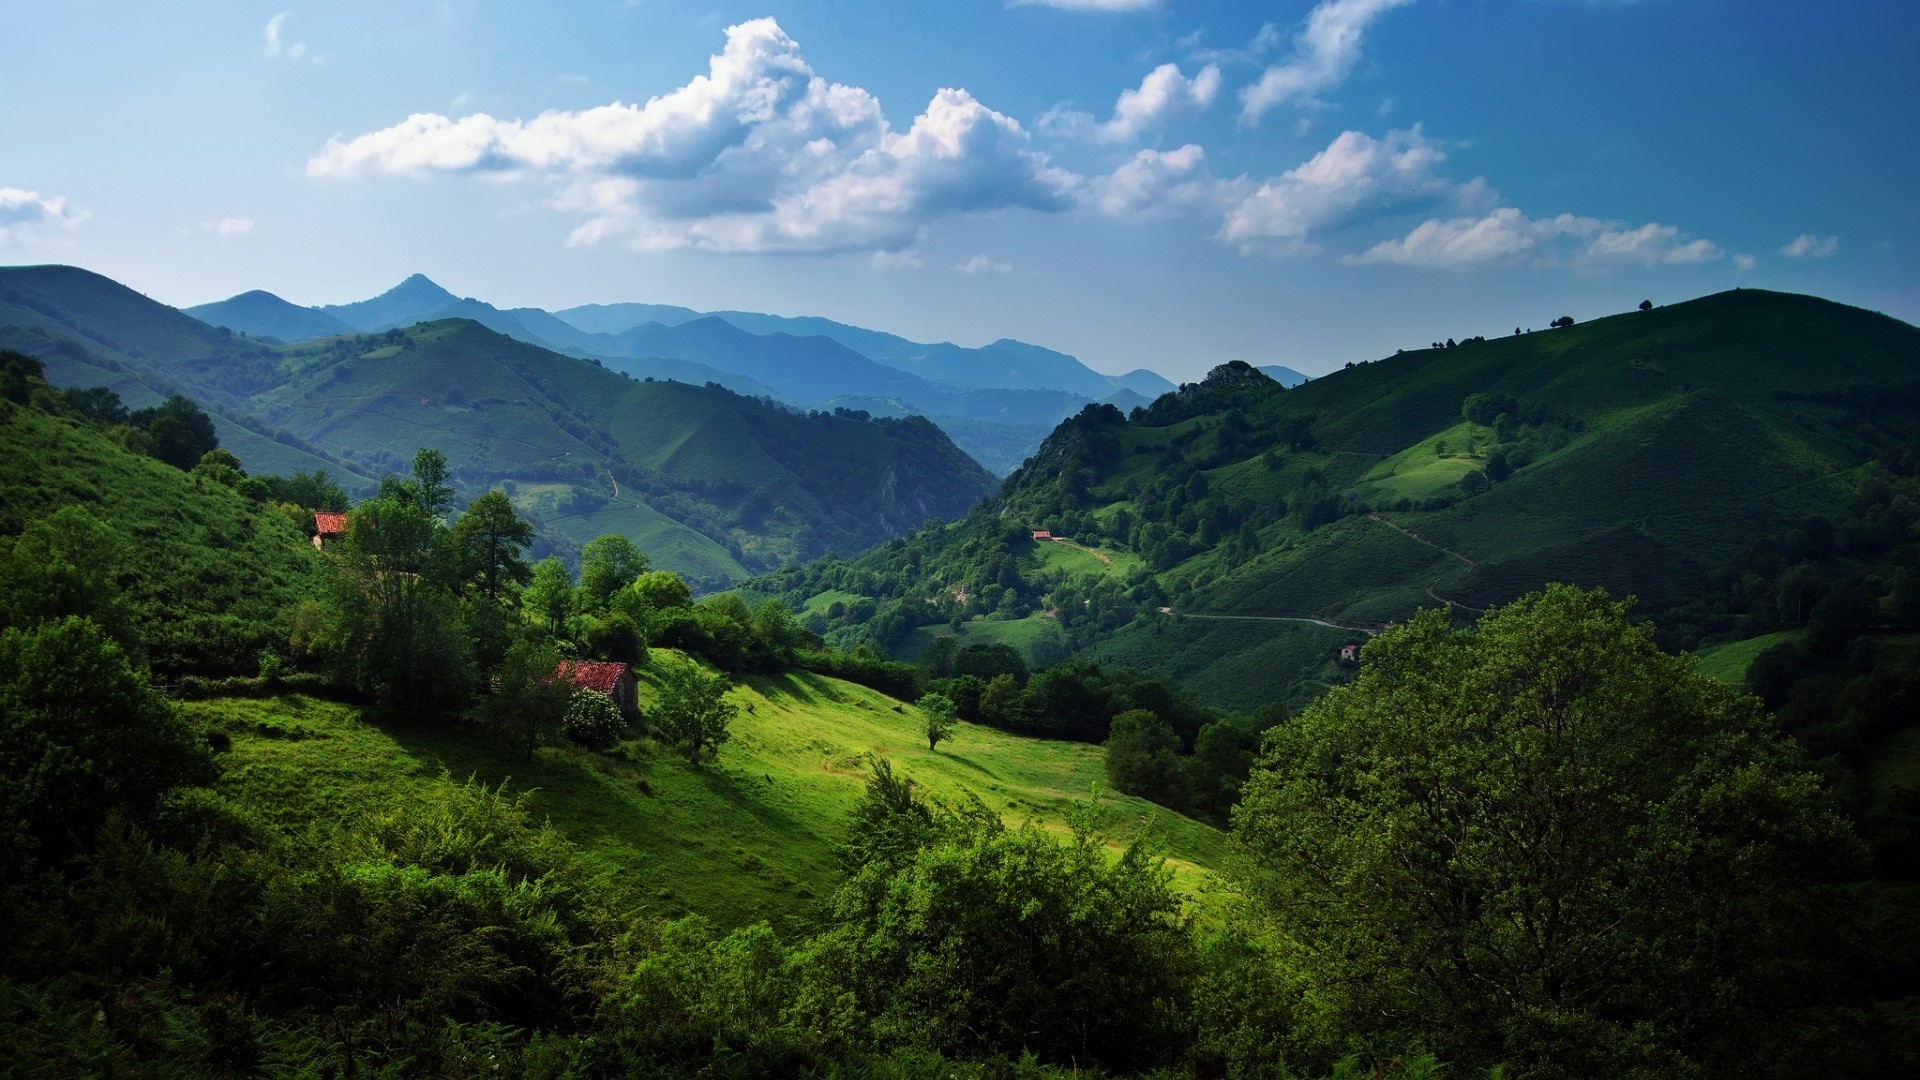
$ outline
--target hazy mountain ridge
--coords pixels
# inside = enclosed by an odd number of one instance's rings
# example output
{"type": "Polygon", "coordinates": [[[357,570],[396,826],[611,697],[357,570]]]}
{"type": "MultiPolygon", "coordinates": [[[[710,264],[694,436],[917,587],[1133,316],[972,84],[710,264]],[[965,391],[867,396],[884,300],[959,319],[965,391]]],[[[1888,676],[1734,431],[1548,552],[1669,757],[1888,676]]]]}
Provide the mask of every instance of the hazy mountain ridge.
{"type": "MultiPolygon", "coordinates": [[[[324,467],[362,491],[382,472],[403,471],[416,447],[444,450],[470,495],[504,481],[517,481],[516,503],[544,523],[556,544],[577,543],[606,531],[628,534],[666,565],[710,586],[823,550],[858,550],[932,517],[955,517],[992,489],[993,479],[929,423],[805,415],[723,389],[625,374],[507,337],[472,320],[446,320],[280,348],[214,328],[96,274],[68,267],[0,269],[0,339],[44,359],[58,385],[108,385],[136,407],[177,391],[199,399],[215,412],[223,441],[251,470],[286,473],[324,467]]],[[[655,361],[685,375],[709,370],[683,361],[655,361]]],[[[495,320],[504,314],[467,300],[460,303],[495,320]]],[[[382,310],[358,309],[366,320],[398,310],[391,302],[382,310]]]]}
{"type": "Polygon", "coordinates": [[[292,311],[238,298],[196,307],[191,312],[237,331],[291,342],[327,336],[342,322],[372,332],[445,318],[469,318],[507,336],[579,357],[621,361],[614,366],[641,376],[684,378],[693,373],[648,364],[657,358],[699,363],[713,370],[712,380],[753,395],[769,390],[792,404],[814,409],[845,397],[897,398],[948,428],[970,452],[1004,474],[1037,445],[1030,428],[1068,416],[1089,400],[1107,400],[1124,389],[1150,399],[1174,385],[1145,368],[1119,376],[1100,375],[1067,354],[1006,338],[978,348],[924,343],[819,317],[789,317],[731,310],[701,313],[682,307],[636,303],[584,305],[554,313],[536,308],[500,309],[473,298],[459,299],[418,273],[377,297],[356,303],[308,309],[319,314],[304,336],[292,311]],[[999,392],[1053,392],[1062,404],[1044,416],[1033,411],[1041,398],[1030,396],[994,401],[989,395],[999,392]],[[741,331],[729,336],[708,324],[718,322],[741,331]]]}

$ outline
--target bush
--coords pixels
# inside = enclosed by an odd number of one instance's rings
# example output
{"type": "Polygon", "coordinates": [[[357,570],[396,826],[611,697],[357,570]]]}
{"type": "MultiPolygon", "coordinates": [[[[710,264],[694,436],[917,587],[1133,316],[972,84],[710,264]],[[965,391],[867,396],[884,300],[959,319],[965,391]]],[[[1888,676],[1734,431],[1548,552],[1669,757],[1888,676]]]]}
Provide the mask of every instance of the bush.
{"type": "Polygon", "coordinates": [[[566,736],[577,745],[597,750],[605,749],[617,742],[626,725],[617,704],[608,695],[595,691],[581,691],[574,694],[569,703],[563,723],[566,736]]]}

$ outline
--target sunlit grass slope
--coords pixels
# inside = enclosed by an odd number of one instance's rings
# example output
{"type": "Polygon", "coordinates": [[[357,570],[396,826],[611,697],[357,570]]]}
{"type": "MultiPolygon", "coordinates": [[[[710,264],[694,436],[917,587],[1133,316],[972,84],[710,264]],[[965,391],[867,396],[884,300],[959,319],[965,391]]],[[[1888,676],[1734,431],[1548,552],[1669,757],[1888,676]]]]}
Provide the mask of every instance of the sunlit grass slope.
{"type": "MultiPolygon", "coordinates": [[[[534,806],[576,841],[634,904],[663,917],[697,911],[726,926],[766,918],[790,927],[804,922],[841,879],[834,852],[868,774],[868,755],[883,756],[935,798],[958,799],[971,792],[1011,822],[1032,818],[1062,830],[1069,807],[1104,782],[1101,752],[1097,747],[1021,738],[966,723],[936,751],[928,751],[917,710],[862,686],[805,673],[748,679],[729,694],[742,709],[716,761],[694,768],[679,752],[646,739],[627,741],[606,756],[558,746],[540,750],[531,763],[464,724],[364,714],[355,707],[296,696],[269,701],[224,700],[187,705],[188,710],[233,739],[225,783],[227,791],[286,828],[344,818],[393,798],[427,797],[468,777],[535,790],[534,806]]],[[[1183,890],[1196,895],[1224,854],[1225,839],[1218,831],[1134,798],[1103,793],[1099,807],[1104,826],[1118,841],[1146,834],[1167,857],[1183,890]]],[[[655,652],[652,667],[684,662],[671,652],[655,652]]],[[[643,708],[652,691],[652,671],[643,669],[643,708]]]]}

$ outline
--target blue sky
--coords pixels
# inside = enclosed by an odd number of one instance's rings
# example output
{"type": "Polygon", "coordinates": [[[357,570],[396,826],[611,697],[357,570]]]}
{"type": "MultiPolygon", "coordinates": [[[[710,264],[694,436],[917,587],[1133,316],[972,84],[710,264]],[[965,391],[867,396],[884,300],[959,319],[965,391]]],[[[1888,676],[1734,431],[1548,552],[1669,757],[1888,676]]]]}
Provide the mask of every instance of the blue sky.
{"type": "Polygon", "coordinates": [[[503,307],[629,300],[828,316],[924,339],[979,344],[1005,335],[1062,349],[1107,372],[1146,366],[1183,380],[1231,357],[1319,372],[1447,337],[1498,333],[1744,286],[1810,292],[1920,322],[1920,5],[1884,0],[1331,0],[1256,4],[1134,0],[998,2],[491,3],[0,3],[0,47],[10,67],[0,114],[0,263],[65,262],[100,270],[168,303],[190,305],[261,287],[303,304],[363,299],[414,271],[503,307]]]}

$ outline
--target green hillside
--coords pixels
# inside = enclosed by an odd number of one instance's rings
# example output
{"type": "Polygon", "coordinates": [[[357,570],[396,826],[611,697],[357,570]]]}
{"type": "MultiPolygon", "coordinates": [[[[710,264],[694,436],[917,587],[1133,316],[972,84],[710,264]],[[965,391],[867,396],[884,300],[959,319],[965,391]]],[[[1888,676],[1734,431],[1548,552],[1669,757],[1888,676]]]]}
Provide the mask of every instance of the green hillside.
{"type": "Polygon", "coordinates": [[[1286,389],[1245,365],[1229,365],[1131,415],[1091,407],[1056,430],[1035,458],[1009,478],[996,505],[959,528],[922,533],[851,563],[766,579],[759,588],[797,603],[827,588],[847,588],[876,600],[874,619],[839,632],[838,641],[870,637],[906,654],[927,641],[914,628],[931,620],[1019,618],[1054,610],[1074,648],[1181,677],[1216,703],[1244,709],[1281,695],[1303,700],[1342,676],[1328,663],[1338,646],[1429,606],[1451,603],[1463,618],[1556,580],[1606,588],[1660,619],[1669,645],[1685,648],[1774,629],[1755,615],[1758,597],[1796,557],[1780,560],[1791,529],[1815,517],[1835,529],[1855,514],[1870,464],[1895,461],[1920,433],[1920,330],[1883,316],[1804,296],[1741,290],[1562,329],[1399,354],[1286,389]],[[1110,571],[1060,565],[1020,540],[1025,529],[1043,529],[1125,553],[1145,568],[1116,584],[1110,571]],[[974,600],[934,607],[914,598],[961,589],[974,600]]]}
{"type": "Polygon", "coordinates": [[[98,579],[118,595],[131,635],[145,644],[151,664],[169,675],[198,672],[254,674],[262,649],[283,644],[285,634],[278,617],[304,590],[312,553],[305,543],[310,517],[253,502],[225,486],[129,451],[96,426],[0,401],[0,545],[12,544],[29,526],[59,512],[84,515],[82,522],[64,517],[51,534],[13,552],[7,585],[52,606],[71,602],[77,588],[72,576],[98,579]]]}
{"type": "MultiPolygon", "coordinates": [[[[222,442],[252,471],[283,475],[325,469],[356,497],[370,493],[376,477],[406,470],[417,448],[443,451],[469,498],[500,484],[514,485],[516,504],[544,525],[550,546],[565,551],[609,530],[630,537],[658,561],[710,588],[825,551],[855,552],[931,519],[957,517],[991,490],[992,478],[924,419],[868,420],[854,415],[803,415],[719,388],[628,377],[455,319],[281,348],[207,325],[98,275],[70,267],[0,268],[0,344],[41,358],[57,386],[106,386],[135,409],[183,392],[212,413],[222,442]]],[[[411,279],[390,294],[334,315],[383,320],[442,297],[430,283],[411,279]]]]}
{"type": "MultiPolygon", "coordinates": [[[[935,753],[927,752],[916,710],[859,685],[798,672],[748,679],[728,695],[743,709],[718,760],[700,768],[650,739],[629,740],[605,755],[549,746],[530,763],[458,725],[380,718],[356,708],[308,698],[195,703],[189,713],[232,738],[233,758],[224,782],[231,795],[292,829],[398,798],[436,799],[468,777],[533,793],[533,807],[584,848],[632,904],[651,914],[674,918],[695,911],[728,928],[766,918],[790,929],[805,925],[842,876],[834,854],[869,774],[868,755],[884,757],[934,796],[955,800],[970,792],[1015,825],[1030,818],[1062,831],[1068,809],[1105,783],[1099,748],[1022,738],[968,723],[935,753]]],[[[1145,834],[1169,860],[1187,894],[1196,900],[1226,851],[1220,832],[1133,797],[1103,793],[1099,816],[1117,842],[1145,834]]],[[[654,655],[654,667],[685,662],[664,650],[654,655]]],[[[642,699],[656,695],[657,675],[647,673],[642,699]]]]}
{"type": "Polygon", "coordinates": [[[495,334],[470,321],[451,320],[287,350],[288,378],[253,401],[259,416],[373,472],[401,470],[419,445],[441,449],[471,490],[511,480],[519,506],[564,535],[583,541],[614,525],[670,567],[707,581],[738,579],[757,569],[831,549],[858,550],[931,519],[958,516],[989,489],[990,477],[923,419],[868,421],[848,416],[801,415],[715,387],[639,380],[495,334]]]}

